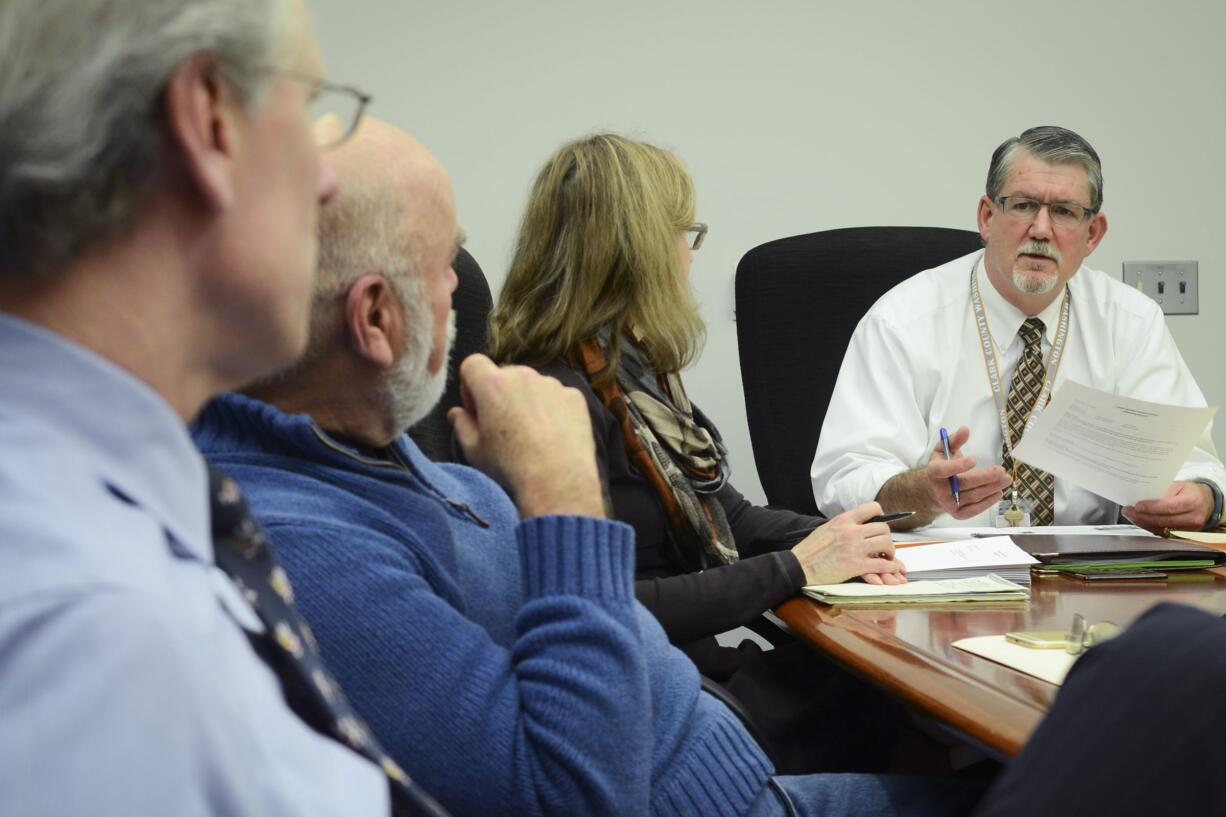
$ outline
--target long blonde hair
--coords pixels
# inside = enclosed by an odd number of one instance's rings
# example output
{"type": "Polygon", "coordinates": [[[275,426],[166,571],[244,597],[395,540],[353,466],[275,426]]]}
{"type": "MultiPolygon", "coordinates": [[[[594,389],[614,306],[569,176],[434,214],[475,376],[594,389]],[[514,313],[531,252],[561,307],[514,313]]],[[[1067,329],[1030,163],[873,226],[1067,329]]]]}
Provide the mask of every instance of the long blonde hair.
{"type": "Polygon", "coordinates": [[[678,253],[678,235],[693,223],[695,205],[692,181],[680,159],[669,151],[613,134],[598,134],[563,146],[547,161],[534,182],[520,228],[513,260],[490,320],[490,355],[500,362],[539,365],[566,357],[602,329],[609,329],[609,372],[616,372],[619,339],[632,328],[657,372],[678,372],[693,362],[701,348],[705,331],[678,253]]]}

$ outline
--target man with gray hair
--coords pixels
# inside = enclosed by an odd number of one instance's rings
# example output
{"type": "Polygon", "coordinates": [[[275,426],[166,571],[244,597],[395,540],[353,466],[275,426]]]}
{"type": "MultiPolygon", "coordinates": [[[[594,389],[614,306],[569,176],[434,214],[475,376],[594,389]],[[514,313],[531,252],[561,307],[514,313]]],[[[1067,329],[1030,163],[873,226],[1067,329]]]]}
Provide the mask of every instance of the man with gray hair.
{"type": "Polygon", "coordinates": [[[993,154],[977,218],[985,249],[909,278],[882,296],[861,321],[851,339],[824,422],[811,473],[816,502],[828,515],[875,498],[885,511],[912,510],[918,512],[899,528],[923,525],[994,525],[1000,513],[1009,521],[1035,525],[1115,523],[1119,514],[1152,531],[1211,528],[1221,519],[1226,474],[1207,429],[1163,496],[1122,508],[1101,497],[1013,459],[1012,454],[1035,408],[1067,379],[1126,397],[1200,407],[1205,400],[1177,349],[1158,306],[1141,293],[1082,263],[1106,234],[1101,163],[1095,150],[1075,132],[1059,127],[1034,127],[1000,145],[993,154]],[[953,428],[946,453],[942,426],[953,428]],[[957,476],[960,493],[955,495],[950,478],[957,476]]]}
{"type": "Polygon", "coordinates": [[[5,746],[0,752],[0,795],[6,815],[369,815],[439,813],[369,738],[324,669],[292,604],[291,590],[230,480],[210,473],[184,427],[209,397],[290,363],[304,348],[316,249],[316,216],[337,185],[311,130],[311,101],[348,103],[337,141],[357,122],[365,96],[326,84],[302,0],[6,0],[0,7],[0,458],[0,702],[5,746]]]}

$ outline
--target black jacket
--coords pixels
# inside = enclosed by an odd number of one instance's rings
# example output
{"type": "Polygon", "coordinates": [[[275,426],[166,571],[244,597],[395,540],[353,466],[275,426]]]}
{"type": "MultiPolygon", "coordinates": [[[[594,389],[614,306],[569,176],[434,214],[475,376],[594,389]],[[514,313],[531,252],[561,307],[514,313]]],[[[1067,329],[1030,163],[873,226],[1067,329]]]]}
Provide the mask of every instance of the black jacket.
{"type": "Polygon", "coordinates": [[[790,548],[799,537],[786,535],[824,522],[822,518],[754,506],[728,484],[717,495],[726,513],[741,560],[734,564],[693,572],[679,562],[671,547],[668,520],[655,492],[627,458],[618,421],[601,402],[582,373],[556,360],[538,370],[582,391],[587,401],[595,439],[596,454],[615,517],[636,529],[636,596],[659,620],[672,643],[682,648],[706,675],[722,681],[738,664],[736,650],[717,646],[715,634],[756,622],[760,614],[795,595],[804,583],[803,570],[790,548]]]}

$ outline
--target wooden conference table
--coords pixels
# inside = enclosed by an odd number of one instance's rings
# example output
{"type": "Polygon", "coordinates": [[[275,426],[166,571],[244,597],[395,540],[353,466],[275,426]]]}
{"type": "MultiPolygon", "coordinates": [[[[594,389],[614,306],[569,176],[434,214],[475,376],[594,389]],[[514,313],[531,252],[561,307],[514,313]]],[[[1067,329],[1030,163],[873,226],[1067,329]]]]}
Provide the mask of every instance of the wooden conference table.
{"type": "Polygon", "coordinates": [[[795,634],[881,686],[906,703],[948,725],[991,751],[1008,757],[1018,753],[1051,704],[1059,687],[953,647],[951,643],[966,637],[1001,634],[1019,630],[1067,630],[1075,613],[1082,613],[1090,623],[1106,620],[1125,627],[1149,608],[1163,601],[1186,603],[1221,614],[1226,613],[1226,568],[1177,574],[1164,581],[1089,582],[1061,576],[1034,576],[1029,603],[1023,607],[995,608],[949,605],[937,608],[841,609],[798,597],[783,604],[774,612],[795,634]]]}

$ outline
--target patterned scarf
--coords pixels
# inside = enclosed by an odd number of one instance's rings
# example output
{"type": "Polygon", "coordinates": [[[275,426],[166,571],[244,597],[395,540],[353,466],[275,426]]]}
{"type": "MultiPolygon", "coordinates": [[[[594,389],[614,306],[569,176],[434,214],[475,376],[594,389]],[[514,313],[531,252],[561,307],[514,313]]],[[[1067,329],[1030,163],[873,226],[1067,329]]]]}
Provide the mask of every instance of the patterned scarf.
{"type": "Polygon", "coordinates": [[[583,343],[570,362],[584,371],[602,402],[619,423],[627,456],[656,492],[665,511],[676,556],[694,571],[734,562],[739,558],[725,513],[715,494],[728,482],[727,452],[715,428],[700,411],[692,407],[677,374],[656,375],[637,345],[627,337],[621,344],[620,365],[615,378],[607,378],[602,386],[595,385],[608,369],[608,334],[604,333],[583,343]]]}

